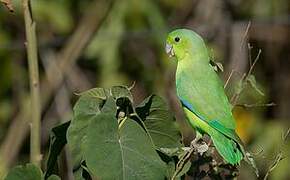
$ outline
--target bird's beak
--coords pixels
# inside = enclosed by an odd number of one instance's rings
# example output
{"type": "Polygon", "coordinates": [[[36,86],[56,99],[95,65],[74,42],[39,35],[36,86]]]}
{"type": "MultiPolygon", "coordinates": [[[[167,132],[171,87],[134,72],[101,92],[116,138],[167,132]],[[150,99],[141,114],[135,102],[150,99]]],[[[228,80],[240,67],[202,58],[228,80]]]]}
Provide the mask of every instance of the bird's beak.
{"type": "Polygon", "coordinates": [[[166,44],[165,48],[167,55],[168,53],[169,57],[173,57],[175,54],[173,48],[173,46],[167,43],[166,44]]]}

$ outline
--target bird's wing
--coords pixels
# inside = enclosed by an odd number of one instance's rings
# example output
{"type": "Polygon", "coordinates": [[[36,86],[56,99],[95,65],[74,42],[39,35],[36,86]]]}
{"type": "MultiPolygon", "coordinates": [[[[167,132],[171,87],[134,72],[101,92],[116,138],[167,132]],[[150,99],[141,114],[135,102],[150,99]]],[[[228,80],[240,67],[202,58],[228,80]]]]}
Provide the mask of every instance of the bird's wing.
{"type": "Polygon", "coordinates": [[[182,105],[188,109],[196,115],[201,119],[205,121],[212,126],[221,131],[225,134],[235,134],[234,131],[236,126],[235,121],[232,115],[231,106],[225,94],[223,86],[221,81],[217,75],[212,68],[202,74],[200,73],[200,77],[191,78],[189,73],[185,73],[183,74],[177,85],[177,93],[182,105]]]}
{"type": "Polygon", "coordinates": [[[227,128],[218,121],[220,120],[209,120],[205,118],[196,111],[187,101],[180,99],[181,103],[182,103],[183,107],[187,109],[193,113],[200,119],[208,123],[209,125],[210,126],[218,131],[223,134],[241,144],[242,144],[241,140],[240,139],[236,133],[234,129],[231,129],[227,128]]]}

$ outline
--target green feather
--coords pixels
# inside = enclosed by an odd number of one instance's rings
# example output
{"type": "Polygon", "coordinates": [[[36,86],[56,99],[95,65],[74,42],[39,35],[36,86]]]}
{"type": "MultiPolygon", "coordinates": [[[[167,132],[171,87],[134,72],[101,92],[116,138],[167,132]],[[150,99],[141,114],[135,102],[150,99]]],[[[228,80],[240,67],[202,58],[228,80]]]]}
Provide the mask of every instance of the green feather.
{"type": "Polygon", "coordinates": [[[233,165],[238,164],[242,160],[244,156],[244,152],[243,148],[240,143],[239,143],[230,137],[222,133],[214,127],[213,127],[208,123],[200,118],[188,109],[188,108],[184,107],[184,110],[187,116],[187,119],[190,124],[197,130],[201,133],[204,134],[204,133],[208,134],[211,138],[216,148],[219,153],[225,160],[227,162],[233,165]]]}
{"type": "Polygon", "coordinates": [[[232,139],[217,131],[212,131],[208,132],[211,137],[213,143],[220,154],[227,162],[233,165],[238,164],[242,160],[244,156],[242,151],[238,143],[232,139]]]}

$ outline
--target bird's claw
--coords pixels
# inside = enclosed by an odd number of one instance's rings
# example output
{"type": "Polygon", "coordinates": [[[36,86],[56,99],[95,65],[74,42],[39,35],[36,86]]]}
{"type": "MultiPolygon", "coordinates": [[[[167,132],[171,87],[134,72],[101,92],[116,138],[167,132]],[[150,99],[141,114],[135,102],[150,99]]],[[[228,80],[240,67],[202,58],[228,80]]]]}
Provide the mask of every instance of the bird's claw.
{"type": "Polygon", "coordinates": [[[200,155],[204,155],[202,154],[205,153],[209,148],[208,146],[205,142],[201,141],[203,142],[198,142],[198,140],[194,139],[191,143],[191,148],[197,149],[196,150],[200,155]]]}

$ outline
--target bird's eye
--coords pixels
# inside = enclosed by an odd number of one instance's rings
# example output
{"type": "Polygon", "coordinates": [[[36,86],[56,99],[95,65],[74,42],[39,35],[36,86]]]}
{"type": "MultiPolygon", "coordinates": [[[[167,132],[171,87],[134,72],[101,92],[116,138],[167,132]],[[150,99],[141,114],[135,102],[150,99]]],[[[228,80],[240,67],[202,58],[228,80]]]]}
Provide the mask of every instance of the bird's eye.
{"type": "Polygon", "coordinates": [[[174,41],[175,39],[175,42],[179,42],[180,40],[180,38],[179,37],[175,37],[174,41]]]}

